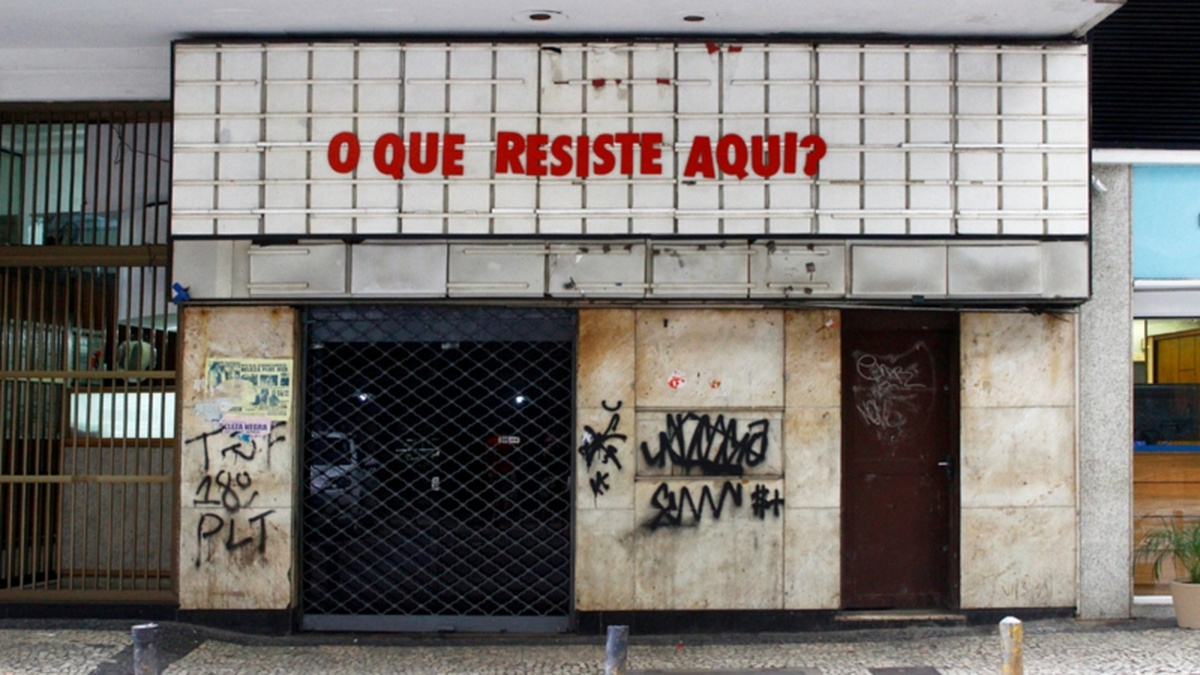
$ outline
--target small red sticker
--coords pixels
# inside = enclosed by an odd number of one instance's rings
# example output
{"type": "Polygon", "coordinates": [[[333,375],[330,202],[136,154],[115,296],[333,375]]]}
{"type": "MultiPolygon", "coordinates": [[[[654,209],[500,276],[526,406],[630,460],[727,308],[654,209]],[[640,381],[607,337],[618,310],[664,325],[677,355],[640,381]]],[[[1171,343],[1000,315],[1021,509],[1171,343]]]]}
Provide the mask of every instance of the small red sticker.
{"type": "Polygon", "coordinates": [[[676,370],[668,380],[667,385],[673,389],[677,389],[685,384],[686,380],[680,371],[676,370]]]}

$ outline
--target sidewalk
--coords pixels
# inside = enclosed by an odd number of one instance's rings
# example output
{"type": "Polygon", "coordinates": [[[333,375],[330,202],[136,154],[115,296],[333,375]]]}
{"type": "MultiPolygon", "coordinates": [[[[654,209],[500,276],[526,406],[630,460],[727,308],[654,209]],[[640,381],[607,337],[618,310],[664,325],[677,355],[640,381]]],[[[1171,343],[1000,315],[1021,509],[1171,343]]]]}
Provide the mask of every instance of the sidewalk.
{"type": "MultiPolygon", "coordinates": [[[[603,636],[304,634],[280,637],[249,636],[170,622],[161,624],[160,662],[166,675],[290,673],[603,673],[603,636]]],[[[629,646],[630,669],[670,673],[769,672],[814,675],[941,675],[998,674],[1000,670],[1000,635],[996,627],[925,628],[783,634],[738,634],[630,637],[629,646]]],[[[1025,674],[1200,674],[1200,631],[1179,630],[1168,620],[1139,619],[1099,624],[1058,619],[1025,623],[1025,674]]],[[[0,673],[64,673],[126,675],[132,672],[131,622],[0,620],[0,673]]]]}

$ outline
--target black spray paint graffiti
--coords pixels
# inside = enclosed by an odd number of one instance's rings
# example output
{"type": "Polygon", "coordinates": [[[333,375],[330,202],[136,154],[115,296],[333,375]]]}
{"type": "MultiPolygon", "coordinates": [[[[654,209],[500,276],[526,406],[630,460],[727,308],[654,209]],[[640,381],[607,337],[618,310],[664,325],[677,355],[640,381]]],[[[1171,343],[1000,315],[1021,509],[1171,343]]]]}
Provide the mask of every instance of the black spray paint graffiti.
{"type": "Polygon", "coordinates": [[[267,534],[266,517],[276,512],[272,509],[244,519],[239,515],[243,509],[250,508],[260,493],[253,488],[252,466],[244,467],[261,457],[269,468],[271,447],[287,439],[282,433],[286,422],[273,422],[264,438],[248,437],[240,432],[230,432],[224,427],[187,439],[184,446],[199,442],[203,455],[204,474],[193,495],[193,506],[220,509],[201,513],[196,529],[197,554],[193,564],[198,568],[204,560],[211,560],[214,552],[210,547],[208,556],[204,556],[204,542],[225,532],[224,549],[233,552],[253,545],[251,550],[260,557],[264,557],[267,549],[267,534]],[[214,459],[233,464],[236,468],[218,470],[212,474],[214,459]],[[211,456],[210,438],[212,446],[222,446],[215,458],[211,456]],[[241,440],[224,446],[226,437],[241,440]],[[237,537],[240,530],[245,536],[237,537]]]}
{"type": "MultiPolygon", "coordinates": [[[[599,458],[601,464],[612,464],[618,471],[622,470],[616,447],[612,445],[612,441],[626,441],[627,435],[616,433],[620,420],[619,411],[624,401],[619,401],[611,408],[606,401],[602,401],[602,408],[612,414],[607,426],[603,432],[598,432],[590,426],[585,425],[581,444],[578,451],[583,458],[589,472],[593,471],[593,463],[599,458]]],[[[589,481],[594,497],[599,497],[611,488],[607,482],[610,474],[596,470],[589,481]]]]}
{"type": "Polygon", "coordinates": [[[666,418],[666,431],[658,433],[658,449],[655,453],[645,441],[640,446],[642,456],[648,466],[665,467],[668,461],[690,473],[694,468],[704,475],[721,476],[741,476],[747,468],[757,466],[766,460],[768,448],[769,419],[761,419],[747,424],[745,433],[739,436],[737,419],[717,415],[714,420],[708,414],[686,413],[667,413],[666,418]]]}
{"type": "MultiPolygon", "coordinates": [[[[661,483],[652,496],[650,504],[655,514],[643,523],[642,527],[651,531],[663,528],[674,528],[699,525],[706,512],[712,520],[719,520],[726,507],[727,499],[731,508],[742,508],[744,494],[742,484],[726,480],[715,492],[711,486],[702,486],[697,497],[693,496],[692,489],[684,485],[674,491],[668,483],[661,483]]],[[[750,495],[752,512],[760,519],[765,519],[769,511],[775,517],[779,517],[785,501],[776,489],[772,498],[771,490],[762,484],[757,484],[750,495]]]]}
{"type": "Polygon", "coordinates": [[[936,382],[924,383],[921,379],[933,377],[933,355],[923,342],[918,342],[901,354],[880,355],[857,352],[853,353],[857,376],[869,384],[853,386],[855,407],[866,423],[874,428],[878,440],[893,443],[903,440],[907,434],[907,426],[911,415],[921,412],[917,402],[918,395],[936,392],[936,382]],[[928,368],[922,373],[922,361],[928,361],[928,368]]]}

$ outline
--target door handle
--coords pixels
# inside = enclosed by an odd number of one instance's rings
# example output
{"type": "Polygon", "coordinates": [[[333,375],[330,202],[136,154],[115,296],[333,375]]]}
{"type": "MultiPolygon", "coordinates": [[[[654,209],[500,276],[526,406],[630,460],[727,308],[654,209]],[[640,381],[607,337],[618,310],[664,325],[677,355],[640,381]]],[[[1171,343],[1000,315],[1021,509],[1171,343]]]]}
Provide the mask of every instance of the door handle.
{"type": "Polygon", "coordinates": [[[953,482],[954,474],[953,458],[951,455],[947,455],[942,461],[937,462],[937,466],[945,468],[947,479],[953,482]]]}

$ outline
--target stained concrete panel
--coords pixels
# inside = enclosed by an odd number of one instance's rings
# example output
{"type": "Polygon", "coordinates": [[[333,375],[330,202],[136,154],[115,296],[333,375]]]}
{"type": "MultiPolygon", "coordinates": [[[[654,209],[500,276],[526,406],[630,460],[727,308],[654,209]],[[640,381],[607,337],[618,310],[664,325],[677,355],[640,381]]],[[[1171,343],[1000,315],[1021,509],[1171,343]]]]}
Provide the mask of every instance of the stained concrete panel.
{"type": "Polygon", "coordinates": [[[660,411],[638,413],[636,417],[636,452],[638,476],[690,476],[723,475],[778,476],[782,474],[784,461],[783,434],[783,414],[778,411],[727,409],[690,412],[660,411]]]}
{"type": "Polygon", "coordinates": [[[615,309],[611,310],[581,310],[578,315],[577,379],[577,407],[582,408],[599,408],[606,404],[611,407],[621,404],[630,415],[635,404],[634,394],[635,362],[635,311],[615,309]]]}
{"type": "Polygon", "coordinates": [[[641,610],[782,609],[782,579],[784,507],[756,509],[755,493],[770,500],[783,493],[782,480],[671,479],[662,481],[638,481],[636,488],[636,555],[635,606],[641,610]]]}
{"type": "Polygon", "coordinates": [[[784,539],[784,609],[793,610],[836,609],[840,608],[841,531],[840,508],[791,508],[790,502],[786,515],[784,539]]]}
{"type": "Polygon", "coordinates": [[[1024,508],[963,508],[961,514],[961,604],[964,609],[1035,607],[1074,607],[1076,603],[1076,523],[1074,507],[1028,507],[1024,508]]]}
{"type": "Polygon", "coordinates": [[[789,409],[797,407],[835,407],[840,405],[841,368],[840,351],[840,312],[835,310],[785,311],[785,334],[786,356],[785,364],[786,404],[789,409]]]}
{"type": "Polygon", "coordinates": [[[785,414],[785,467],[787,491],[787,503],[789,508],[812,507],[840,507],[841,490],[841,407],[827,408],[807,408],[789,409],[785,414]]]}
{"type": "Polygon", "coordinates": [[[635,554],[638,543],[634,509],[587,509],[576,513],[575,574],[575,600],[577,609],[584,611],[614,611],[634,608],[635,554]]]}
{"type": "Polygon", "coordinates": [[[184,308],[182,322],[180,499],[181,515],[179,550],[180,569],[179,592],[181,609],[280,609],[290,606],[294,572],[293,511],[296,487],[296,459],[294,407],[289,407],[284,419],[270,419],[271,429],[268,435],[231,431],[230,407],[245,402],[236,379],[210,386],[204,375],[208,358],[292,360],[292,402],[296,396],[295,341],[295,313],[292,309],[277,307],[184,308]]]}
{"type": "Polygon", "coordinates": [[[1074,404],[1075,386],[1075,316],[1070,314],[987,313],[964,313],[961,318],[962,407],[1002,407],[1069,406],[1074,404]]]}
{"type": "MultiPolygon", "coordinates": [[[[622,407],[614,410],[606,408],[577,408],[576,501],[577,510],[581,512],[594,509],[633,509],[633,487],[637,464],[633,412],[622,407]]],[[[580,533],[584,532],[585,523],[577,523],[580,533]]]]}
{"type": "Polygon", "coordinates": [[[1075,502],[1075,421],[1073,407],[1052,408],[1001,408],[967,409],[962,411],[960,471],[961,501],[964,508],[981,507],[1073,506],[1075,502]]]}
{"type": "Polygon", "coordinates": [[[639,310],[637,320],[637,399],[639,407],[659,407],[681,409],[779,407],[783,406],[783,312],[772,310],[735,310],[713,309],[667,310],[639,310]]]}

